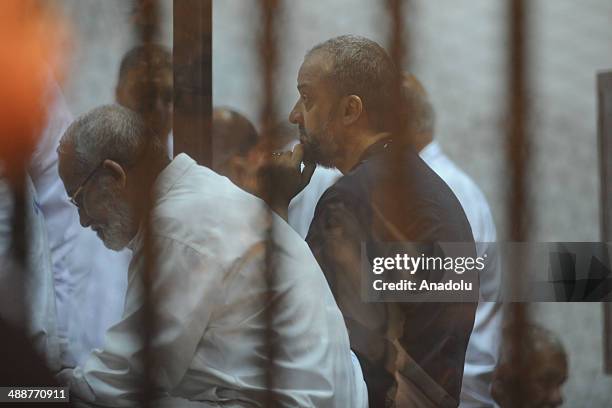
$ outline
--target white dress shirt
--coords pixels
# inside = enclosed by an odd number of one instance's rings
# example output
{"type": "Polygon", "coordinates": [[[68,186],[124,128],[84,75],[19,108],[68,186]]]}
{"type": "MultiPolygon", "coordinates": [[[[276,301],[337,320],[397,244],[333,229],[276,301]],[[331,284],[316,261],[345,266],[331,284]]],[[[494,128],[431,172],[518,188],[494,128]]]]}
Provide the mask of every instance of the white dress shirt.
{"type": "MultiPolygon", "coordinates": [[[[203,402],[211,406],[263,406],[266,390],[265,316],[268,308],[264,269],[267,210],[261,200],[239,189],[227,179],[196,163],[185,154],[180,154],[161,172],[155,184],[156,197],[152,220],[157,266],[153,279],[151,296],[155,300],[157,329],[151,340],[155,358],[154,379],[159,390],[174,396],[203,402]]],[[[279,217],[272,215],[275,241],[274,330],[276,341],[275,377],[273,391],[281,407],[364,407],[368,403],[361,371],[353,369],[348,337],[343,319],[324,277],[306,243],[279,217]]],[[[74,394],[87,400],[119,406],[129,405],[137,395],[142,372],[142,345],[136,327],[143,317],[143,238],[141,230],[130,244],[134,255],[129,271],[127,294],[123,319],[108,331],[104,350],[96,350],[83,367],[62,372],[60,378],[68,381],[74,394]]]]}
{"type": "Polygon", "coordinates": [[[321,166],[317,166],[309,184],[297,195],[292,199],[288,208],[288,222],[301,237],[305,239],[312,221],[317,203],[325,191],[335,183],[343,175],[338,169],[329,169],[321,166]]]}
{"type": "Polygon", "coordinates": [[[12,324],[25,329],[35,348],[46,360],[48,366],[53,372],[60,369],[60,349],[56,327],[56,307],[50,255],[45,222],[31,179],[27,176],[25,202],[27,251],[25,269],[15,261],[10,253],[10,246],[12,238],[11,224],[12,224],[14,207],[13,198],[6,182],[0,178],[0,316],[12,324]]]}
{"type": "Polygon", "coordinates": [[[69,343],[63,361],[65,366],[73,367],[84,364],[94,348],[102,348],[107,329],[120,321],[124,308],[128,269],[133,254],[128,248],[118,252],[107,249],[95,232],[88,228],[83,228],[78,224],[79,228],[73,252],[69,255],[67,264],[70,269],[70,297],[64,310],[69,343]]]}
{"type": "MultiPolygon", "coordinates": [[[[438,143],[434,141],[421,150],[420,156],[447,184],[459,200],[469,221],[477,248],[478,257],[486,254],[485,268],[480,275],[480,299],[498,299],[498,292],[501,281],[499,262],[495,245],[489,245],[496,241],[496,229],[490,209],[485,196],[471,178],[453,163],[442,151],[438,143]]],[[[462,386],[460,408],[490,407],[494,406],[490,391],[493,370],[497,364],[502,320],[501,303],[480,301],[477,308],[474,326],[467,348],[462,386]]]]}

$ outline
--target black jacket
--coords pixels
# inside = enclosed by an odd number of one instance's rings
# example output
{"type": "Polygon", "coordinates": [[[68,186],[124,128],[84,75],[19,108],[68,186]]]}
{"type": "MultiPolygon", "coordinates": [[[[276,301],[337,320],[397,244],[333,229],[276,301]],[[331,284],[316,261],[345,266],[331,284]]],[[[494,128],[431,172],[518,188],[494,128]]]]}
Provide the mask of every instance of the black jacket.
{"type": "Polygon", "coordinates": [[[389,139],[380,141],[369,148],[355,167],[325,192],[318,204],[306,239],[326,276],[346,321],[352,347],[360,359],[370,395],[370,407],[381,407],[389,389],[394,383],[389,362],[393,360],[396,347],[389,340],[389,330],[395,331],[402,347],[417,364],[455,400],[459,401],[465,354],[474,319],[476,303],[368,303],[361,300],[359,266],[351,258],[360,255],[362,242],[371,266],[374,256],[388,256],[386,242],[404,241],[430,243],[443,242],[473,242],[472,232],[465,214],[457,198],[441,178],[423,162],[412,148],[395,144],[389,139]]]}

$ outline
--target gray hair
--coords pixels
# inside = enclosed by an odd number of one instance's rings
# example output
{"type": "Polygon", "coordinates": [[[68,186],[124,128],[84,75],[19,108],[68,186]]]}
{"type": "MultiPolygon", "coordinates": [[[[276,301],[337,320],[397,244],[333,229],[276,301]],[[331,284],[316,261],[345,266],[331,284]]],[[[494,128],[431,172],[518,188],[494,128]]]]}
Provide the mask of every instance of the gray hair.
{"type": "Polygon", "coordinates": [[[58,154],[65,154],[69,151],[74,154],[74,168],[77,172],[82,173],[90,171],[105,159],[110,159],[127,168],[132,167],[146,156],[161,160],[165,155],[165,150],[159,139],[147,127],[138,114],[124,107],[115,104],[100,106],[80,116],[68,127],[61,140],[58,149],[58,154]]]}
{"type": "Polygon", "coordinates": [[[378,130],[389,130],[395,103],[393,90],[396,78],[396,67],[392,60],[385,50],[377,43],[364,37],[352,35],[343,35],[328,40],[315,46],[306,54],[306,58],[319,51],[325,52],[330,57],[332,64],[330,75],[330,82],[341,96],[350,95],[358,95],[362,100],[366,112],[372,120],[372,125],[378,130]]]}

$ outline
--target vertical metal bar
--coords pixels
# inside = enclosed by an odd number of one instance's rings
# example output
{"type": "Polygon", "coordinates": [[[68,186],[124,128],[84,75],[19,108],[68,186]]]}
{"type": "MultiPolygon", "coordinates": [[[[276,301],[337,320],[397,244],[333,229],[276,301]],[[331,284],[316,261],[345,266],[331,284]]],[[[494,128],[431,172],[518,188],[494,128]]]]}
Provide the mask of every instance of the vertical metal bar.
{"type": "Polygon", "coordinates": [[[28,245],[26,234],[27,225],[26,206],[26,164],[28,161],[28,155],[23,152],[22,151],[10,158],[6,158],[6,175],[13,197],[13,215],[11,229],[11,254],[16,262],[17,267],[27,273],[29,272],[27,259],[28,245]]]}
{"type": "Polygon", "coordinates": [[[509,214],[510,226],[510,239],[517,241],[526,240],[528,234],[527,221],[527,199],[528,187],[526,183],[526,167],[528,163],[527,107],[527,53],[525,36],[526,26],[526,6],[524,0],[510,0],[511,21],[510,32],[510,66],[508,88],[510,95],[510,117],[508,141],[508,157],[511,168],[511,181],[509,214]]]}
{"type": "MultiPolygon", "coordinates": [[[[26,208],[27,204],[26,181],[26,166],[28,162],[29,153],[19,148],[13,150],[11,155],[4,158],[4,164],[5,176],[12,194],[13,208],[11,231],[11,241],[8,256],[13,259],[14,263],[13,267],[18,273],[10,275],[20,280],[14,284],[20,294],[15,299],[26,300],[26,288],[25,283],[27,275],[32,273],[31,266],[28,257],[28,242],[26,234],[28,222],[26,208]]],[[[27,314],[30,309],[25,303],[16,305],[16,312],[21,315],[17,317],[23,321],[24,327],[28,327],[31,317],[27,314]]],[[[21,136],[13,135],[15,137],[21,136]]]]}
{"type": "MultiPolygon", "coordinates": [[[[601,238],[603,242],[609,243],[612,239],[612,71],[598,73],[597,80],[598,116],[598,143],[600,164],[601,224],[601,238]]],[[[604,351],[604,369],[607,374],[612,374],[612,303],[603,303],[604,351]]]]}
{"type": "Polygon", "coordinates": [[[277,56],[274,21],[278,6],[278,0],[260,0],[262,10],[263,26],[259,46],[259,52],[263,90],[264,97],[260,114],[261,124],[261,129],[264,136],[269,135],[274,126],[275,119],[274,80],[276,70],[277,56]]]}
{"type": "MultiPolygon", "coordinates": [[[[402,72],[406,59],[407,54],[405,47],[408,42],[403,40],[406,35],[404,21],[404,12],[406,0],[387,0],[387,10],[391,19],[391,26],[388,43],[388,51],[396,67],[395,78],[395,85],[393,88],[394,111],[392,116],[391,133],[398,136],[402,131],[401,126],[401,117],[402,111],[401,106],[403,105],[401,96],[402,72]]],[[[399,149],[394,150],[399,152],[399,149]]]]}
{"type": "MultiPolygon", "coordinates": [[[[403,13],[405,4],[405,0],[386,0],[386,8],[391,21],[387,48],[390,56],[395,66],[394,79],[394,85],[392,89],[393,110],[385,127],[387,131],[391,133],[394,144],[398,145],[402,143],[402,122],[401,117],[403,104],[401,95],[402,73],[405,55],[404,40],[404,26],[403,13]]],[[[395,201],[396,187],[390,183],[385,183],[381,187],[382,195],[377,194],[373,196],[373,200],[379,208],[383,208],[388,219],[395,220],[402,219],[404,210],[400,206],[394,205],[395,201]]],[[[391,149],[391,159],[388,165],[394,175],[394,179],[402,174],[402,149],[398,148],[391,149]]]]}
{"type": "Polygon", "coordinates": [[[604,332],[604,336],[603,340],[604,344],[604,370],[607,375],[612,375],[612,304],[607,302],[602,304],[603,306],[604,332]]]}
{"type": "Polygon", "coordinates": [[[212,115],[212,0],[174,0],[173,7],[174,20],[173,33],[174,102],[174,118],[173,123],[174,155],[184,152],[202,165],[210,166],[212,161],[211,119],[212,115]]]}
{"type": "MultiPolygon", "coordinates": [[[[261,79],[264,96],[260,114],[261,126],[261,132],[264,138],[271,137],[275,119],[275,98],[274,89],[277,58],[277,48],[275,32],[275,19],[279,4],[279,0],[260,0],[260,5],[263,21],[263,25],[259,40],[259,63],[261,70],[261,79]]],[[[268,211],[268,228],[266,232],[265,278],[267,290],[265,322],[266,320],[265,341],[266,354],[268,364],[266,368],[266,399],[264,407],[274,407],[278,406],[273,389],[276,381],[275,369],[276,367],[275,360],[277,353],[276,346],[274,342],[274,320],[276,313],[274,298],[274,292],[276,277],[274,265],[274,230],[273,219],[270,208],[268,211]]],[[[272,186],[271,181],[266,181],[268,194],[273,194],[270,190],[272,186]]],[[[271,157],[271,151],[267,153],[267,157],[271,157]]],[[[271,147],[270,143],[264,144],[271,147]]]]}
{"type": "MultiPolygon", "coordinates": [[[[143,197],[144,219],[144,247],[143,251],[144,259],[144,272],[142,277],[144,289],[144,316],[142,326],[143,359],[142,364],[144,372],[142,386],[141,403],[143,407],[151,407],[152,397],[154,393],[154,378],[155,356],[152,349],[152,336],[156,333],[155,308],[151,294],[153,276],[156,268],[155,245],[152,234],[151,217],[151,211],[153,200],[152,190],[149,195],[143,197]]],[[[159,29],[159,6],[156,0],[138,0],[135,18],[136,28],[139,39],[142,44],[152,44],[159,29]]],[[[145,83],[149,86],[153,86],[153,63],[149,54],[145,54],[145,58],[150,59],[145,62],[147,76],[145,83]]],[[[153,92],[146,92],[145,95],[153,95],[153,92]]]]}
{"type": "MultiPolygon", "coordinates": [[[[527,76],[528,58],[526,43],[527,19],[526,4],[525,0],[509,0],[508,9],[510,20],[508,31],[510,42],[509,55],[509,72],[507,86],[507,91],[509,95],[509,117],[506,152],[510,169],[509,202],[507,213],[509,224],[511,241],[525,241],[528,237],[528,222],[529,217],[528,192],[528,186],[526,182],[527,170],[529,159],[527,124],[528,116],[527,93],[528,80],[527,76]]],[[[528,398],[525,393],[525,385],[522,381],[528,369],[528,365],[522,345],[522,340],[526,331],[528,312],[526,304],[516,302],[509,305],[508,311],[512,329],[510,333],[510,358],[514,381],[512,385],[514,389],[510,392],[513,407],[520,408],[524,406],[528,398]]],[[[517,282],[521,281],[524,262],[524,257],[517,257],[508,260],[513,279],[517,282]]]]}

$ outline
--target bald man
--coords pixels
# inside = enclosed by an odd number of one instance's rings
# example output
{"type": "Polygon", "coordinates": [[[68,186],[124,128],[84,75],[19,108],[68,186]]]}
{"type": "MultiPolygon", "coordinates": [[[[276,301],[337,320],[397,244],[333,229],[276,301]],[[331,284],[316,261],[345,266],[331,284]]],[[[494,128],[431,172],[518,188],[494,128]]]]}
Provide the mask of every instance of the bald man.
{"type": "Polygon", "coordinates": [[[553,332],[532,323],[527,325],[524,329],[524,335],[521,341],[520,352],[528,366],[522,373],[517,368],[511,341],[512,327],[504,329],[504,341],[499,362],[493,376],[492,393],[496,403],[502,408],[512,408],[516,397],[513,393],[518,382],[524,392],[523,398],[527,408],[554,408],[563,405],[562,387],[568,376],[568,358],[562,343],[553,332]]]}

